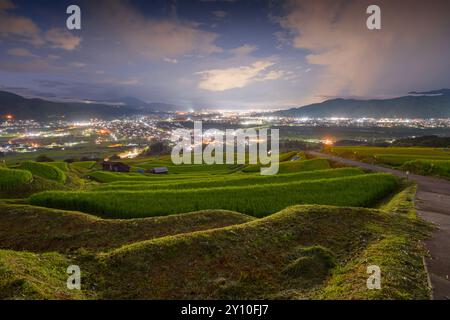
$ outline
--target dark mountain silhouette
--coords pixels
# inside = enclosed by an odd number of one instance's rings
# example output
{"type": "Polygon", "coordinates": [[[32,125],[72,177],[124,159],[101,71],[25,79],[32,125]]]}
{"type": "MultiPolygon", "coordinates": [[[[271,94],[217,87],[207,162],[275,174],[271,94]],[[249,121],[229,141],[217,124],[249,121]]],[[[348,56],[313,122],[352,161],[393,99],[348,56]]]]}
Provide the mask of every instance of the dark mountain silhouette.
{"type": "Polygon", "coordinates": [[[433,118],[450,118],[450,88],[426,92],[411,92],[410,95],[391,99],[373,99],[369,100],[349,99],[345,99],[339,98],[326,101],[301,107],[278,111],[273,113],[274,115],[292,117],[303,117],[322,118],[326,117],[369,118],[422,118],[426,119],[433,118]]]}
{"type": "Polygon", "coordinates": [[[99,102],[90,103],[70,102],[58,102],[50,101],[38,98],[25,98],[16,94],[4,91],[0,91],[0,117],[10,113],[17,119],[31,119],[42,120],[54,118],[63,118],[69,120],[84,120],[94,118],[110,119],[117,117],[144,114],[160,111],[170,111],[164,108],[171,105],[159,104],[148,104],[137,99],[133,100],[130,97],[127,102],[121,101],[116,101],[117,105],[113,103],[103,104],[99,102]]]}

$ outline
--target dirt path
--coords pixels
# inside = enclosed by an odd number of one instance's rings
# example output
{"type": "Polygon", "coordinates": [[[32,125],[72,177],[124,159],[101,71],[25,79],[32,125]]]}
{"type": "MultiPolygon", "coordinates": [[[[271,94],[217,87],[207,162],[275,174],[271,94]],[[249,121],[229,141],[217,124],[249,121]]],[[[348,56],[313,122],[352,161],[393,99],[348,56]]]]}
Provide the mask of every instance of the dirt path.
{"type": "MultiPolygon", "coordinates": [[[[438,228],[433,234],[431,238],[426,242],[426,246],[430,253],[431,257],[425,259],[432,287],[433,299],[440,300],[450,300],[450,197],[450,182],[445,180],[431,177],[410,174],[408,178],[416,182],[418,186],[418,190],[416,196],[416,207],[418,214],[427,220],[436,224],[438,228]]],[[[390,173],[402,177],[406,177],[406,173],[401,171],[360,162],[312,151],[309,154],[316,156],[325,158],[349,165],[356,166],[373,171],[390,173]]]]}

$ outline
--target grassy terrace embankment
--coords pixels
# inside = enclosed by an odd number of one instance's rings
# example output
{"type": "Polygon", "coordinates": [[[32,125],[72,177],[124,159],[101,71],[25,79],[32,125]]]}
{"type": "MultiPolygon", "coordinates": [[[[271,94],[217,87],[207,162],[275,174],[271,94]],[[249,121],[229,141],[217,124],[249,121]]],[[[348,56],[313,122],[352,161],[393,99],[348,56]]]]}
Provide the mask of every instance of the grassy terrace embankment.
{"type": "Polygon", "coordinates": [[[248,222],[256,218],[234,212],[221,210],[212,210],[160,217],[153,217],[140,219],[112,220],[100,218],[79,212],[58,210],[25,205],[0,204],[0,241],[1,247],[21,251],[25,250],[37,252],[55,251],[64,253],[82,248],[89,251],[95,251],[115,248],[134,242],[172,235],[216,228],[248,222]]]}
{"type": "Polygon", "coordinates": [[[27,161],[21,163],[18,167],[19,169],[26,170],[32,173],[32,174],[46,179],[55,181],[61,183],[65,183],[67,178],[65,174],[58,166],[54,165],[50,165],[46,163],[40,163],[31,161],[27,161]]]}
{"type": "MultiPolygon", "coordinates": [[[[282,174],[305,171],[322,170],[329,169],[331,168],[329,162],[325,159],[312,159],[308,160],[284,161],[283,163],[280,159],[278,174],[282,174]]],[[[250,173],[254,173],[258,172],[259,173],[262,166],[260,165],[249,165],[242,169],[242,172],[250,173]]]]}
{"type": "Polygon", "coordinates": [[[357,299],[375,298],[392,299],[428,299],[428,290],[421,257],[424,253],[418,241],[424,236],[426,227],[412,222],[408,217],[389,214],[377,210],[312,206],[295,206],[263,219],[236,226],[196,233],[152,240],[124,247],[100,256],[99,262],[105,267],[100,271],[106,282],[104,294],[106,298],[127,298],[178,299],[182,298],[227,299],[259,299],[263,298],[288,299],[320,298],[357,299]],[[382,290],[366,290],[366,266],[377,263],[383,271],[384,279],[382,290]],[[123,284],[114,287],[113,283],[123,284]],[[330,264],[333,259],[337,265],[330,264]]]}
{"type": "Polygon", "coordinates": [[[26,300],[39,299],[56,299],[60,300],[75,299],[82,299],[86,297],[85,293],[78,290],[69,290],[65,284],[67,280],[66,268],[73,263],[69,258],[57,253],[49,253],[39,254],[0,249],[0,299],[26,300]]]}
{"type": "Polygon", "coordinates": [[[23,170],[9,169],[0,167],[0,191],[12,191],[23,186],[32,183],[33,177],[31,173],[27,171],[23,170]]]}
{"type": "Polygon", "coordinates": [[[161,176],[144,175],[137,173],[118,173],[103,171],[96,171],[88,174],[88,176],[92,179],[98,182],[102,183],[125,182],[141,182],[164,181],[172,180],[189,179],[194,179],[198,178],[202,176],[202,174],[186,174],[180,175],[176,174],[172,174],[161,176]]]}
{"type": "Polygon", "coordinates": [[[64,186],[54,181],[45,179],[38,176],[33,176],[28,170],[10,169],[3,167],[0,170],[0,198],[24,198],[34,193],[46,190],[59,190],[64,189],[64,186]]]}
{"type": "Polygon", "coordinates": [[[221,209],[235,211],[259,217],[273,213],[295,204],[322,204],[344,206],[370,206],[393,192],[398,187],[398,181],[394,176],[387,174],[370,174],[351,177],[276,184],[236,187],[228,187],[204,189],[167,190],[147,191],[115,191],[93,192],[45,192],[33,195],[29,200],[31,204],[47,207],[88,212],[104,217],[125,218],[131,218],[173,214],[208,209],[221,209]]]}
{"type": "Polygon", "coordinates": [[[46,162],[45,164],[55,167],[59,169],[64,172],[68,172],[70,170],[69,167],[68,163],[64,162],[56,161],[52,162],[46,162]]]}
{"type": "MultiPolygon", "coordinates": [[[[34,175],[27,187],[33,192],[52,187],[71,188],[68,192],[45,192],[32,195],[28,203],[42,205],[48,208],[25,204],[25,200],[0,200],[0,298],[7,299],[428,299],[429,293],[422,258],[425,253],[421,242],[432,229],[414,214],[414,186],[392,196],[399,188],[399,182],[394,176],[386,174],[365,174],[360,169],[350,168],[319,170],[326,160],[315,161],[303,160],[285,162],[295,173],[264,176],[236,171],[242,167],[227,168],[203,166],[185,167],[164,176],[99,172],[96,163],[70,164],[65,172],[68,180],[63,184],[34,175]],[[67,290],[67,265],[79,265],[82,272],[82,290],[67,290]],[[367,266],[379,265],[382,272],[382,290],[367,290],[367,266]],[[100,184],[83,179],[87,174],[107,177],[108,184],[100,184]],[[305,163],[311,165],[306,173],[297,169],[305,163]],[[382,204],[380,209],[360,207],[382,204]],[[66,211],[49,207],[63,208],[78,211],[66,211]],[[102,219],[97,216],[125,219],[102,219]]],[[[156,162],[149,158],[129,163],[135,167],[154,167],[156,162]]],[[[24,189],[14,188],[13,193],[22,194],[24,189]]]]}
{"type": "MultiPolygon", "coordinates": [[[[379,210],[373,209],[321,206],[294,206],[259,220],[233,213],[218,214],[228,222],[240,224],[217,229],[193,232],[188,227],[204,214],[195,213],[155,218],[128,220],[104,220],[84,214],[22,205],[2,205],[0,219],[0,290],[2,298],[59,299],[99,298],[114,299],[216,299],[224,298],[241,299],[427,299],[430,295],[421,258],[425,253],[420,241],[426,237],[430,228],[414,215],[414,188],[408,188],[393,198],[379,210]],[[82,292],[66,290],[66,268],[70,264],[78,264],[83,272],[82,292]],[[383,275],[382,290],[367,290],[366,283],[367,278],[366,267],[374,264],[379,265],[383,275]],[[61,253],[40,254],[44,250],[57,251],[61,253]],[[158,234],[159,225],[168,232],[158,234]],[[27,250],[31,252],[21,252],[1,249],[27,250]],[[71,251],[70,260],[64,253],[71,251]],[[83,248],[95,253],[84,253],[83,248]]],[[[219,213],[206,213],[211,219],[219,213]]]]}
{"type": "MultiPolygon", "coordinates": [[[[241,171],[245,173],[260,173],[261,165],[249,165],[245,166],[237,165],[222,165],[218,164],[212,165],[181,165],[179,166],[169,165],[165,162],[131,162],[128,164],[132,165],[132,172],[128,173],[117,173],[113,172],[97,171],[89,173],[89,177],[94,180],[101,183],[124,182],[128,181],[133,183],[138,182],[166,181],[170,180],[224,177],[237,171],[241,171]],[[167,166],[170,174],[162,176],[146,175],[134,172],[138,169],[148,169],[156,166],[167,166]]],[[[313,159],[307,160],[288,161],[280,162],[279,174],[292,173],[307,171],[322,170],[331,168],[329,162],[325,159],[313,159]]]]}
{"type": "Polygon", "coordinates": [[[212,188],[234,186],[242,186],[262,184],[296,182],[309,180],[328,179],[349,176],[354,176],[364,174],[363,170],[356,168],[343,168],[337,169],[321,170],[288,174],[280,174],[271,176],[251,175],[229,175],[225,177],[217,177],[184,181],[166,181],[130,183],[120,182],[99,186],[94,189],[99,191],[122,190],[138,190],[181,189],[204,188],[212,188]]]}

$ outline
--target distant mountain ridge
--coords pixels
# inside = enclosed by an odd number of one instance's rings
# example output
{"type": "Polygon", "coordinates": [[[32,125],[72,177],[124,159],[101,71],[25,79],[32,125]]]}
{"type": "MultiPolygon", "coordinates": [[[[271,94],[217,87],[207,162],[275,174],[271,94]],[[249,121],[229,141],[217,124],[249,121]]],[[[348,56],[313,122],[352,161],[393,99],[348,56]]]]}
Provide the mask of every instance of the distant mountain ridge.
{"type": "Polygon", "coordinates": [[[128,107],[131,107],[143,111],[157,112],[172,111],[180,111],[185,108],[171,104],[156,102],[145,102],[141,100],[134,97],[120,97],[122,98],[108,100],[109,103],[120,103],[128,107]]]}
{"type": "Polygon", "coordinates": [[[156,112],[173,111],[176,106],[160,103],[146,103],[134,98],[128,98],[128,101],[115,101],[117,105],[111,103],[103,104],[100,102],[87,103],[75,102],[60,102],[50,101],[38,98],[25,98],[16,94],[4,91],[0,91],[0,117],[11,113],[16,119],[28,119],[43,120],[51,118],[64,118],[70,120],[84,120],[94,118],[101,118],[108,119],[118,117],[145,114],[156,112]]]}
{"type": "MultiPolygon", "coordinates": [[[[276,116],[322,118],[340,117],[351,118],[419,118],[427,119],[432,118],[450,118],[450,89],[442,89],[424,92],[410,92],[409,95],[390,99],[372,99],[366,100],[337,98],[314,104],[268,113],[276,116]]],[[[50,101],[39,98],[26,98],[16,94],[0,90],[0,117],[11,113],[16,119],[30,119],[43,120],[51,118],[64,118],[68,120],[82,120],[94,118],[108,119],[125,116],[140,115],[162,112],[183,110],[184,108],[169,104],[161,103],[148,103],[133,97],[125,97],[102,102],[96,101],[88,103],[76,102],[60,102],[50,101]]]]}
{"type": "Polygon", "coordinates": [[[450,118],[450,89],[442,89],[425,92],[410,92],[410,95],[396,98],[386,99],[373,99],[367,100],[338,98],[301,107],[277,111],[271,114],[278,116],[295,117],[328,118],[334,117],[353,118],[421,118],[425,119],[434,118],[450,118]]]}

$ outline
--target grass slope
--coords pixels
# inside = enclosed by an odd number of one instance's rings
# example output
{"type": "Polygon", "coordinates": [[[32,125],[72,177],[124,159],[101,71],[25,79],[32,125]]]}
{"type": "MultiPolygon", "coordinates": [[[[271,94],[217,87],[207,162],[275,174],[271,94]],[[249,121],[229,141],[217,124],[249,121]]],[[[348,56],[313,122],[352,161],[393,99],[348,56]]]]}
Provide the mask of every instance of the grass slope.
{"type": "Polygon", "coordinates": [[[53,251],[66,252],[81,249],[93,251],[115,248],[134,242],[172,235],[216,228],[253,221],[253,217],[234,212],[221,210],[202,211],[162,217],[154,217],[141,219],[111,220],[102,219],[82,213],[43,208],[25,205],[0,204],[0,246],[5,249],[22,250],[37,252],[53,251]]]}
{"type": "Polygon", "coordinates": [[[22,205],[6,205],[0,211],[0,248],[14,247],[39,253],[0,250],[0,294],[2,299],[73,299],[90,298],[113,299],[375,299],[429,299],[429,292],[422,260],[424,252],[421,242],[432,229],[414,214],[414,187],[410,187],[392,198],[381,210],[374,209],[322,206],[293,206],[261,219],[236,216],[242,223],[221,228],[159,237],[132,239],[134,233],[150,234],[164,224],[170,229],[175,224],[193,224],[188,220],[196,214],[187,214],[157,218],[129,220],[104,220],[80,213],[61,211],[22,205]],[[82,292],[65,292],[66,277],[65,270],[70,263],[80,265],[82,272],[82,292]],[[366,267],[373,264],[380,265],[382,272],[382,290],[368,290],[366,267]],[[41,250],[56,250],[62,252],[73,249],[69,243],[92,249],[92,253],[72,252],[70,260],[63,254],[40,254],[41,250]]]}
{"type": "Polygon", "coordinates": [[[83,292],[67,289],[66,283],[68,275],[65,271],[69,265],[73,264],[68,258],[57,253],[52,253],[36,254],[28,252],[20,252],[0,249],[0,299],[5,300],[40,299],[53,299],[63,300],[70,299],[83,299],[83,292]]]}
{"type": "Polygon", "coordinates": [[[427,225],[402,214],[390,213],[374,209],[325,207],[321,206],[294,206],[268,217],[243,224],[219,229],[156,239],[122,247],[105,254],[101,254],[96,262],[104,268],[98,270],[93,279],[102,283],[102,298],[149,299],[279,299],[329,298],[350,299],[355,298],[366,299],[371,298],[390,299],[394,298],[417,299],[427,299],[429,295],[422,259],[424,252],[419,240],[423,239],[429,230],[427,225]],[[382,289],[376,292],[366,289],[366,267],[373,264],[380,265],[384,278],[382,289]]]}
{"type": "Polygon", "coordinates": [[[30,204],[54,208],[83,211],[105,217],[128,218],[174,214],[178,213],[210,209],[221,209],[235,211],[259,217],[273,213],[294,204],[321,204],[345,206],[370,206],[394,191],[398,185],[398,181],[394,176],[387,174],[369,174],[356,176],[323,180],[303,181],[299,182],[237,187],[228,187],[205,189],[168,190],[146,191],[116,191],[94,192],[45,192],[33,195],[29,198],[30,204]]]}

